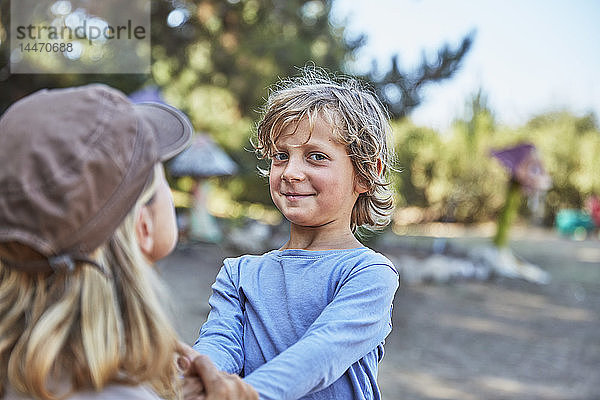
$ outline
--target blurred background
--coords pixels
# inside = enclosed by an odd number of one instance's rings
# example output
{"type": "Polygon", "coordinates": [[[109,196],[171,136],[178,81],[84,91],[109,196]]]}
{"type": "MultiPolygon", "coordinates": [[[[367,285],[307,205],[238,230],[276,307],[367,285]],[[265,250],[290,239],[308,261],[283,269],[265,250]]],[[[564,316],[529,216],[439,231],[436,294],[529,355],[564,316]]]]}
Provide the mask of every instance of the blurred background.
{"type": "MultiPolygon", "coordinates": [[[[166,279],[174,288],[179,327],[185,340],[192,341],[207,312],[206,300],[222,258],[247,252],[258,253],[284,244],[288,227],[270,201],[266,179],[259,177],[250,141],[270,86],[280,78],[298,74],[298,67],[316,65],[337,74],[352,74],[369,83],[378,92],[392,120],[396,170],[391,175],[397,206],[391,226],[382,233],[364,235],[365,242],[394,259],[404,280],[395,303],[394,326],[380,374],[384,399],[598,399],[600,376],[600,248],[598,230],[600,223],[600,43],[600,3],[593,1],[488,1],[484,2],[416,0],[176,0],[151,2],[151,74],[59,74],[48,65],[48,74],[22,75],[9,73],[12,54],[9,47],[10,1],[2,0],[0,7],[0,113],[18,99],[41,88],[64,87],[99,81],[119,88],[136,101],[163,101],[185,110],[197,131],[193,147],[166,166],[177,207],[181,242],[174,254],[163,263],[166,279]]],[[[57,1],[47,18],[64,19],[72,10],[68,1],[57,1]]]]}

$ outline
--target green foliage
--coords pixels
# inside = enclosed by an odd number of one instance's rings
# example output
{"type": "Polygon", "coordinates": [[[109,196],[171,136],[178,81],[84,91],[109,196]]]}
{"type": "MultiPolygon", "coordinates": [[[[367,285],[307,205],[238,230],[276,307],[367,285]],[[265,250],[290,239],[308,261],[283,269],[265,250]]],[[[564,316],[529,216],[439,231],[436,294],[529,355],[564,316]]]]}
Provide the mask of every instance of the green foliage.
{"type": "Polygon", "coordinates": [[[94,82],[101,82],[118,88],[127,93],[135,90],[148,81],[148,76],[141,74],[11,74],[9,62],[10,56],[10,44],[8,33],[10,25],[10,1],[0,1],[0,114],[11,104],[15,101],[42,88],[54,88],[76,86],[94,82]]]}
{"type": "MultiPolygon", "coordinates": [[[[562,208],[581,208],[586,197],[593,193],[600,193],[600,133],[595,116],[591,114],[581,117],[565,112],[543,114],[535,117],[522,127],[514,128],[497,126],[483,94],[479,92],[469,101],[465,118],[456,121],[446,137],[432,130],[415,126],[409,121],[393,123],[397,161],[401,172],[394,177],[394,184],[398,194],[398,206],[416,206],[427,210],[427,218],[435,220],[470,222],[494,220],[505,203],[510,177],[499,162],[490,156],[490,151],[524,142],[531,142],[536,146],[553,183],[545,198],[545,224],[553,224],[555,214],[562,208]]],[[[520,212],[521,216],[528,216],[527,203],[523,202],[520,212]]]]}
{"type": "Polygon", "coordinates": [[[566,112],[555,112],[542,115],[532,119],[526,126],[517,130],[516,134],[525,137],[529,137],[537,146],[553,184],[546,197],[546,209],[545,222],[552,222],[556,213],[562,208],[583,208],[586,197],[593,193],[600,193],[600,140],[600,130],[593,114],[578,117],[566,112]]]}
{"type": "Polygon", "coordinates": [[[395,143],[396,162],[399,172],[395,177],[395,185],[398,195],[398,206],[405,206],[411,205],[420,207],[433,206],[437,203],[429,192],[431,188],[436,186],[440,164],[438,160],[442,152],[442,140],[438,133],[430,129],[417,127],[407,120],[396,122],[392,125],[394,131],[395,143]]]}
{"type": "Polygon", "coordinates": [[[429,210],[429,219],[438,219],[449,221],[473,222],[490,219],[500,206],[503,192],[497,182],[506,180],[504,173],[489,156],[489,151],[493,145],[495,126],[492,115],[486,105],[481,103],[484,99],[480,92],[470,104],[467,119],[456,121],[448,137],[444,137],[432,130],[416,127],[409,122],[394,125],[396,141],[395,148],[402,171],[397,179],[397,187],[401,205],[418,206],[429,210]]]}
{"type": "Polygon", "coordinates": [[[341,66],[362,43],[347,43],[343,37],[343,28],[334,28],[329,23],[330,1],[283,0],[249,0],[233,2],[217,0],[205,0],[185,3],[191,18],[180,27],[172,28],[165,24],[166,17],[171,10],[170,2],[157,1],[153,22],[154,55],[156,59],[154,75],[158,83],[165,86],[175,84],[179,86],[178,94],[183,96],[183,104],[191,108],[191,103],[187,98],[197,85],[219,87],[228,90],[237,101],[236,107],[242,116],[252,117],[266,94],[266,90],[277,78],[297,74],[296,67],[309,62],[333,70],[339,70],[341,66]],[[182,79],[182,75],[194,74],[194,79],[182,79]]]}

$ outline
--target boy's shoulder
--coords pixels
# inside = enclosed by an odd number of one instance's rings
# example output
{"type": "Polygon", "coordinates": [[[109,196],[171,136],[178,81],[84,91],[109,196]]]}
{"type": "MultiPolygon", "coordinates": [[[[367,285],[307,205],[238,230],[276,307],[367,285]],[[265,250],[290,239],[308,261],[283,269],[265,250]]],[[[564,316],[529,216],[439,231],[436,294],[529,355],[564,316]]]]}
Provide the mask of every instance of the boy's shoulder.
{"type": "Polygon", "coordinates": [[[245,254],[234,257],[229,257],[225,258],[225,262],[232,264],[252,262],[256,262],[271,256],[278,251],[276,250],[272,250],[261,254],[245,254]]]}
{"type": "Polygon", "coordinates": [[[237,269],[245,265],[254,265],[263,263],[266,260],[273,257],[273,253],[277,250],[273,250],[262,254],[244,254],[239,256],[233,257],[228,257],[224,259],[223,264],[226,269],[230,269],[232,268],[237,269]]]}
{"type": "Polygon", "coordinates": [[[242,267],[252,265],[257,265],[269,262],[277,261],[278,257],[285,257],[290,256],[296,258],[303,258],[303,256],[310,258],[328,257],[339,258],[346,266],[351,268],[362,267],[377,265],[387,266],[397,273],[397,270],[392,261],[384,255],[366,246],[354,249],[317,251],[292,250],[288,251],[272,250],[260,255],[247,254],[235,257],[225,258],[224,265],[228,268],[235,268],[236,270],[242,267]]]}
{"type": "Polygon", "coordinates": [[[365,247],[366,250],[363,256],[363,260],[362,260],[361,264],[370,266],[375,265],[387,266],[397,274],[399,274],[395,266],[391,260],[383,254],[376,251],[370,248],[365,247]]]}
{"type": "Polygon", "coordinates": [[[366,249],[365,256],[370,260],[377,263],[393,265],[392,261],[387,257],[383,254],[376,251],[370,248],[365,246],[364,249],[366,249]]]}

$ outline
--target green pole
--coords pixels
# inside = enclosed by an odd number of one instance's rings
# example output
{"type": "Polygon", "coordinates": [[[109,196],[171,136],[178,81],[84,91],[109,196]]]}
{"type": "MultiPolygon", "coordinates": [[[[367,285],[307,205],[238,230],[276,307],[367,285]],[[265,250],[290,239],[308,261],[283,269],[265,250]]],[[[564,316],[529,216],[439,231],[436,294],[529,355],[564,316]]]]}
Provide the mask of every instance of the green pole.
{"type": "Polygon", "coordinates": [[[497,231],[493,241],[496,246],[500,248],[506,247],[508,243],[509,230],[517,214],[519,208],[521,187],[519,183],[512,178],[508,186],[505,204],[498,218],[497,227],[497,231]]]}

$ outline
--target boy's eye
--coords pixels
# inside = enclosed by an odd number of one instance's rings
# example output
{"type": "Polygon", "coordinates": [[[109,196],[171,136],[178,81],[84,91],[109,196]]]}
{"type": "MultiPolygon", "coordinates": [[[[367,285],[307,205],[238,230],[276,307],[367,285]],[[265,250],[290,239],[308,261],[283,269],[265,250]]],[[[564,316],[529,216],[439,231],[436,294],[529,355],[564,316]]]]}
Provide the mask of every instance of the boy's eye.
{"type": "Polygon", "coordinates": [[[276,161],[282,161],[287,159],[288,158],[287,154],[283,153],[276,153],[271,157],[276,161]]]}
{"type": "Polygon", "coordinates": [[[327,159],[327,156],[323,154],[319,153],[313,153],[309,155],[309,158],[314,161],[323,161],[327,159]]]}

